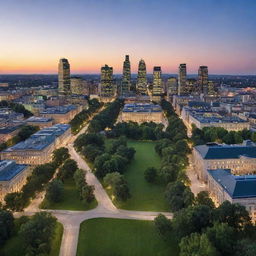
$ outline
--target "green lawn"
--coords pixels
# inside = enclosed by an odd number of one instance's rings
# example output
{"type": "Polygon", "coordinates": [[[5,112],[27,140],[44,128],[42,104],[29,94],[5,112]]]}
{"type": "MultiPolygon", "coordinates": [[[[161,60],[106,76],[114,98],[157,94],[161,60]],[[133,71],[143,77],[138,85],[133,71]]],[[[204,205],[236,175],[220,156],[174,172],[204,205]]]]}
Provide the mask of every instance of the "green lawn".
{"type": "MultiPolygon", "coordinates": [[[[12,238],[7,241],[3,247],[3,248],[0,249],[0,255],[3,256],[22,256],[26,254],[25,251],[25,247],[22,238],[18,235],[14,235],[12,238]]],[[[61,223],[57,222],[54,239],[52,241],[52,247],[49,256],[58,256],[59,254],[61,242],[63,231],[63,227],[61,223]]]]}
{"type": "Polygon", "coordinates": [[[66,179],[64,183],[64,192],[62,201],[57,203],[51,203],[44,201],[42,204],[42,208],[50,209],[63,210],[76,210],[83,211],[92,209],[96,207],[97,206],[97,202],[95,199],[92,203],[88,204],[84,204],[79,198],[78,192],[76,188],[75,183],[73,179],[66,179]]]}
{"type": "MultiPolygon", "coordinates": [[[[129,187],[131,195],[131,198],[124,202],[118,202],[114,201],[115,205],[119,208],[130,210],[155,211],[168,211],[168,206],[164,198],[165,186],[157,184],[152,184],[147,182],[144,177],[144,172],[146,168],[150,167],[154,167],[159,168],[160,166],[161,160],[154,148],[156,143],[155,142],[141,141],[128,141],[128,146],[135,148],[136,152],[135,157],[129,165],[124,175],[129,187]]],[[[110,188],[107,193],[111,194],[110,188]]]]}
{"type": "Polygon", "coordinates": [[[174,240],[166,242],[159,236],[152,221],[129,220],[117,219],[109,219],[101,218],[99,219],[93,219],[85,221],[81,224],[77,252],[77,256],[82,256],[86,255],[95,256],[178,256],[178,251],[177,244],[174,240]]]}

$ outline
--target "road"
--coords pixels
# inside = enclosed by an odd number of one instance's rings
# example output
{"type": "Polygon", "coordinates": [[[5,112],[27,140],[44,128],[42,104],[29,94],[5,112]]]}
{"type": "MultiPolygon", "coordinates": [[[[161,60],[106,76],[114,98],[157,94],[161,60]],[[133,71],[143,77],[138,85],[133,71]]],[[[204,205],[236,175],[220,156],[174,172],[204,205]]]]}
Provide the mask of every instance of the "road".
{"type": "Polygon", "coordinates": [[[76,135],[72,136],[67,146],[69,150],[72,159],[74,159],[77,163],[79,168],[85,170],[86,174],[86,181],[89,185],[93,185],[95,188],[94,194],[96,199],[99,205],[94,209],[86,211],[53,210],[43,210],[38,208],[43,199],[46,192],[42,192],[37,195],[35,199],[32,200],[29,206],[25,209],[23,213],[17,213],[13,214],[17,217],[23,215],[28,215],[30,216],[37,212],[41,211],[45,211],[50,212],[62,223],[64,228],[60,251],[60,256],[75,256],[78,242],[80,225],[84,221],[89,219],[98,218],[112,218],[125,219],[148,220],[152,220],[161,213],[165,215],[169,218],[172,218],[172,214],[168,212],[158,212],[136,211],[132,211],[117,209],[111,200],[99,181],[93,173],[92,173],[90,168],[86,162],[75,150],[73,144],[76,138],[87,130],[89,123],[76,135]]]}

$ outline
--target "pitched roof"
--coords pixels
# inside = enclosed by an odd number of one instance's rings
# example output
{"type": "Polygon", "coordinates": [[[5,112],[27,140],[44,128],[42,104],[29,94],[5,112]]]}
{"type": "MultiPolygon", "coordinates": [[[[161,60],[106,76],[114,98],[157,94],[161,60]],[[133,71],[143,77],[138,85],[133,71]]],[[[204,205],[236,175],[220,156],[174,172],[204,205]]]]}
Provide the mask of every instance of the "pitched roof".
{"type": "Polygon", "coordinates": [[[238,198],[245,198],[256,197],[256,175],[248,175],[238,176],[232,175],[230,170],[228,169],[220,169],[216,170],[208,170],[208,172],[220,185],[233,199],[238,198]]]}
{"type": "Polygon", "coordinates": [[[225,145],[201,145],[194,147],[200,154],[201,155],[203,159],[237,159],[241,157],[239,156],[244,156],[254,158],[256,158],[256,146],[254,145],[248,145],[250,146],[242,145],[227,145],[223,144],[225,145]]]}

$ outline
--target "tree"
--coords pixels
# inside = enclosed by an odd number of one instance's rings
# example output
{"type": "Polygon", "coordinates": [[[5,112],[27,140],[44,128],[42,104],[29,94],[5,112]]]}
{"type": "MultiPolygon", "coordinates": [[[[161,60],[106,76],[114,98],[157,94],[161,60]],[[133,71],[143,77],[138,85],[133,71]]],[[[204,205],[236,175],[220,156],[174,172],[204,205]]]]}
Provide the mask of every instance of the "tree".
{"type": "Polygon", "coordinates": [[[219,254],[216,249],[211,243],[205,234],[199,235],[201,234],[195,233],[194,233],[189,236],[182,238],[182,239],[179,245],[180,249],[180,256],[219,256],[219,254]]]}
{"type": "Polygon", "coordinates": [[[118,182],[115,186],[113,190],[115,197],[116,195],[117,200],[121,201],[125,201],[129,199],[127,198],[130,198],[131,194],[130,196],[129,188],[127,183],[123,178],[122,180],[118,182]]]}
{"type": "Polygon", "coordinates": [[[53,160],[57,165],[58,166],[59,166],[64,163],[64,161],[68,159],[69,157],[70,159],[70,155],[68,149],[64,147],[62,147],[53,151],[53,160]]]}
{"type": "Polygon", "coordinates": [[[182,182],[178,181],[175,182],[171,183],[168,184],[166,189],[165,196],[170,207],[171,211],[177,211],[185,207],[191,206],[194,200],[194,196],[189,187],[185,186],[182,182]]]}
{"type": "Polygon", "coordinates": [[[236,253],[233,255],[238,256],[242,256],[240,255],[247,256],[255,256],[256,254],[256,245],[255,241],[248,239],[242,239],[244,240],[239,240],[236,247],[236,253]]]}
{"type": "Polygon", "coordinates": [[[117,148],[116,153],[116,154],[121,156],[124,157],[130,161],[132,160],[136,152],[134,148],[132,147],[127,147],[123,145],[121,145],[117,148]]]}
{"type": "Polygon", "coordinates": [[[166,240],[169,237],[172,229],[171,222],[165,215],[161,214],[160,214],[154,219],[154,223],[160,235],[162,235],[166,240]]]}
{"type": "Polygon", "coordinates": [[[104,177],[103,181],[105,185],[113,187],[117,184],[123,179],[123,175],[122,175],[118,172],[112,172],[114,173],[109,173],[104,177]]]}
{"type": "Polygon", "coordinates": [[[9,239],[11,235],[14,230],[14,218],[11,212],[10,212],[6,210],[0,209],[0,245],[1,245],[8,239],[9,239]]]}
{"type": "Polygon", "coordinates": [[[51,215],[50,213],[46,212],[39,212],[34,215],[30,220],[21,226],[19,233],[24,240],[24,242],[26,246],[26,251],[28,255],[44,255],[49,254],[51,247],[51,242],[53,238],[54,234],[54,230],[56,225],[56,218],[52,216],[51,215]]]}
{"type": "Polygon", "coordinates": [[[94,162],[95,158],[100,155],[104,152],[96,146],[91,144],[90,144],[84,147],[83,148],[81,152],[82,152],[82,153],[86,158],[89,162],[94,162]]]}
{"type": "Polygon", "coordinates": [[[79,189],[80,192],[82,188],[86,183],[85,180],[85,172],[83,170],[79,169],[78,168],[75,172],[73,177],[77,188],[79,189]]]}
{"type": "Polygon", "coordinates": [[[209,227],[206,231],[206,234],[209,240],[221,254],[221,255],[230,256],[234,255],[236,250],[236,233],[235,229],[231,227],[226,223],[215,223],[213,227],[209,227]]]}
{"type": "Polygon", "coordinates": [[[178,238],[181,238],[191,234],[191,233],[200,232],[204,229],[208,227],[212,224],[212,208],[211,210],[208,206],[202,205],[198,205],[200,206],[191,206],[187,208],[184,208],[179,211],[174,213],[174,216],[172,222],[172,227],[175,234],[178,238]]]}
{"type": "Polygon", "coordinates": [[[64,163],[62,167],[61,166],[60,171],[58,176],[62,179],[64,180],[69,178],[73,177],[73,176],[75,172],[78,168],[76,161],[72,159],[67,159],[64,163]]]}
{"type": "Polygon", "coordinates": [[[178,167],[173,164],[168,163],[168,164],[163,165],[158,171],[158,174],[161,179],[166,183],[173,182],[177,180],[178,171],[179,171],[178,167]]]}
{"type": "Polygon", "coordinates": [[[150,167],[146,169],[144,173],[144,176],[147,182],[152,183],[154,183],[156,181],[157,175],[157,169],[153,167],[150,167]]]}
{"type": "Polygon", "coordinates": [[[228,201],[225,201],[214,211],[215,215],[215,219],[216,221],[226,223],[237,230],[239,230],[243,229],[248,226],[251,226],[251,219],[248,212],[245,207],[239,204],[232,204],[228,201]]]}
{"type": "Polygon", "coordinates": [[[18,133],[17,136],[18,136],[20,141],[26,140],[28,138],[34,133],[39,130],[39,127],[35,126],[27,125],[25,127],[24,125],[18,133]]]}
{"type": "Polygon", "coordinates": [[[214,202],[212,200],[209,196],[209,195],[208,191],[202,191],[198,193],[195,199],[195,204],[198,205],[206,205],[213,209],[214,208],[215,208],[214,202]]]}
{"type": "Polygon", "coordinates": [[[6,208],[11,210],[12,211],[22,211],[25,206],[26,200],[24,200],[23,193],[19,192],[12,192],[14,193],[10,193],[6,194],[5,199],[4,197],[5,202],[5,206],[6,208]]]}
{"type": "Polygon", "coordinates": [[[81,195],[81,199],[85,202],[88,203],[92,202],[95,198],[94,193],[94,186],[92,186],[86,185],[82,187],[81,195]]]}
{"type": "Polygon", "coordinates": [[[63,184],[60,180],[56,179],[53,180],[53,181],[48,184],[46,191],[46,199],[50,201],[51,202],[55,202],[53,203],[60,202],[62,200],[64,189],[63,184]]]}

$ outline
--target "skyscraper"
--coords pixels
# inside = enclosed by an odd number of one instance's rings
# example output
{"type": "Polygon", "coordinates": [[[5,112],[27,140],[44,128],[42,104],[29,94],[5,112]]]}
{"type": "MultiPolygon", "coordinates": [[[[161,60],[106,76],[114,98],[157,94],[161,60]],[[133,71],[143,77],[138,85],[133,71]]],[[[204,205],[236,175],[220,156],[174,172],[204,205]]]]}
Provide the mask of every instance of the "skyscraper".
{"type": "Polygon", "coordinates": [[[167,89],[167,94],[170,95],[174,95],[178,93],[178,89],[177,78],[175,77],[170,77],[169,79],[168,77],[166,89],[167,89]]]}
{"type": "Polygon", "coordinates": [[[113,68],[108,66],[109,65],[106,65],[101,68],[101,72],[100,89],[100,97],[103,98],[110,98],[110,99],[114,97],[114,93],[113,78],[113,68]]]}
{"type": "Polygon", "coordinates": [[[143,95],[147,94],[147,82],[146,65],[143,59],[141,59],[139,63],[138,70],[137,84],[137,88],[136,88],[138,93],[143,95]]]}
{"type": "Polygon", "coordinates": [[[187,73],[186,68],[186,64],[180,64],[179,68],[178,79],[178,95],[182,95],[187,94],[187,88],[186,79],[187,73]]]}
{"type": "Polygon", "coordinates": [[[153,83],[152,100],[155,101],[160,101],[163,91],[162,81],[161,74],[161,67],[159,66],[155,66],[153,70],[153,83]]]}
{"type": "Polygon", "coordinates": [[[59,94],[63,95],[67,95],[71,94],[70,83],[70,65],[67,59],[63,58],[59,60],[58,71],[58,88],[59,94]]]}
{"type": "Polygon", "coordinates": [[[130,64],[129,55],[126,55],[125,58],[125,60],[123,64],[123,74],[121,88],[121,92],[122,96],[127,95],[125,94],[129,93],[131,85],[131,68],[130,64]]]}
{"type": "Polygon", "coordinates": [[[208,67],[206,66],[200,66],[198,72],[198,85],[199,93],[203,93],[205,95],[209,94],[208,93],[208,67]]]}

